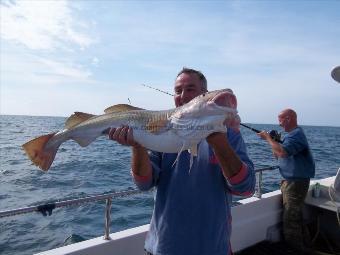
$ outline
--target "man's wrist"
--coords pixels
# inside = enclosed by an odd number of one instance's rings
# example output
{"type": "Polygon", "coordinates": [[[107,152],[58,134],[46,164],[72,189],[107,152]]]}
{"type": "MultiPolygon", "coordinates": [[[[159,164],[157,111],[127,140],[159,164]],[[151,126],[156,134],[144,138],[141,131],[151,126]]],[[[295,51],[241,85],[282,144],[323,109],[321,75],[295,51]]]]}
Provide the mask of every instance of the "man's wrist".
{"type": "Polygon", "coordinates": [[[137,143],[133,145],[132,144],[132,149],[136,151],[146,150],[147,149],[138,143],[137,143]]]}
{"type": "Polygon", "coordinates": [[[215,150],[217,150],[226,145],[228,145],[228,143],[227,139],[225,135],[225,133],[217,132],[215,133],[213,133],[206,138],[208,139],[206,139],[209,145],[215,150]]]}

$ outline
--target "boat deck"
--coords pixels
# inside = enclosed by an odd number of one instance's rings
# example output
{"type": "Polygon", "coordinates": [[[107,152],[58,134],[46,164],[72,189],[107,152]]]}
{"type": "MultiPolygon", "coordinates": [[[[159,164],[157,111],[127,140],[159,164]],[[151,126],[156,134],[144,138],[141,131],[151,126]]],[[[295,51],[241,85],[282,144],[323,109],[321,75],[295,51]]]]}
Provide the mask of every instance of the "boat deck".
{"type": "MultiPolygon", "coordinates": [[[[283,241],[277,242],[264,241],[255,245],[235,253],[235,255],[301,255],[301,251],[299,251],[289,246],[283,241]]],[[[321,254],[328,255],[335,254],[340,254],[340,246],[336,243],[332,243],[329,239],[328,241],[323,234],[321,237],[317,238],[310,251],[302,253],[307,255],[321,254]]]]}
{"type": "Polygon", "coordinates": [[[302,253],[290,247],[284,242],[277,242],[275,243],[267,241],[263,241],[263,242],[257,244],[246,249],[236,253],[235,255],[286,255],[297,255],[302,253]]]}

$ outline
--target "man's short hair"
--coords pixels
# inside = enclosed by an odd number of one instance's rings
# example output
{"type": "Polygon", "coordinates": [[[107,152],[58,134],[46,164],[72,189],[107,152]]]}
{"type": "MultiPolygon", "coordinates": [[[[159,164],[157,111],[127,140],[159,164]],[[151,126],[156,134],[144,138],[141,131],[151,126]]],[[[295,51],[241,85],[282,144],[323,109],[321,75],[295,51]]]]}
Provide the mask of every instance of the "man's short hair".
{"type": "Polygon", "coordinates": [[[199,78],[199,79],[201,82],[202,89],[203,91],[207,91],[207,80],[201,71],[200,71],[193,69],[185,67],[183,67],[183,69],[177,74],[176,78],[182,74],[184,73],[189,74],[196,74],[199,78]]]}

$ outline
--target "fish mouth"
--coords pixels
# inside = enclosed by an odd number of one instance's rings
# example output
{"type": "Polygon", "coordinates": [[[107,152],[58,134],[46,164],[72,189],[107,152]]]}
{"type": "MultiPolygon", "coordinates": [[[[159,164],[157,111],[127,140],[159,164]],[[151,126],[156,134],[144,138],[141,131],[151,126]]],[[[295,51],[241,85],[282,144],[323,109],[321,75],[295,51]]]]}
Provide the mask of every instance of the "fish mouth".
{"type": "Polygon", "coordinates": [[[226,107],[234,109],[238,108],[237,107],[237,101],[236,97],[232,92],[231,90],[225,90],[213,97],[211,101],[217,105],[218,106],[222,107],[226,107]]]}

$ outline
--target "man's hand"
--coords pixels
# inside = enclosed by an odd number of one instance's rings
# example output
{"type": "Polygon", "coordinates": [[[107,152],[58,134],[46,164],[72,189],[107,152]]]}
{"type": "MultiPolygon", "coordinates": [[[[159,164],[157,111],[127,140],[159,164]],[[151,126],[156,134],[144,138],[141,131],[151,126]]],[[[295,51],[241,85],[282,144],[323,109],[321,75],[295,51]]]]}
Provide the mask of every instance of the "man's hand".
{"type": "Polygon", "coordinates": [[[276,158],[281,157],[287,157],[287,154],[283,147],[277,142],[274,140],[272,138],[269,133],[265,131],[261,131],[260,133],[257,133],[257,135],[268,142],[272,149],[273,154],[276,158]]]}
{"type": "Polygon", "coordinates": [[[271,137],[269,133],[265,131],[261,131],[260,133],[257,133],[258,136],[263,139],[269,141],[267,140],[272,138],[271,137]]]}
{"type": "Polygon", "coordinates": [[[123,126],[118,128],[111,128],[109,131],[109,139],[113,140],[119,143],[119,144],[132,147],[132,156],[131,165],[132,171],[135,175],[142,176],[151,176],[152,169],[149,157],[146,149],[134,140],[133,135],[133,129],[127,126],[123,126]]]}
{"type": "Polygon", "coordinates": [[[121,126],[123,127],[115,128],[111,128],[109,131],[109,139],[113,140],[117,142],[122,145],[136,147],[141,147],[141,145],[136,142],[133,137],[133,129],[127,126],[121,126]]]}

